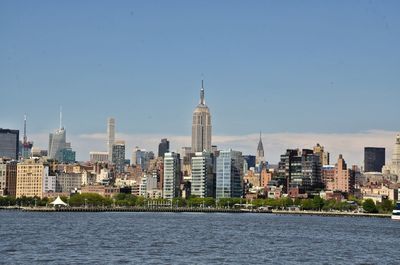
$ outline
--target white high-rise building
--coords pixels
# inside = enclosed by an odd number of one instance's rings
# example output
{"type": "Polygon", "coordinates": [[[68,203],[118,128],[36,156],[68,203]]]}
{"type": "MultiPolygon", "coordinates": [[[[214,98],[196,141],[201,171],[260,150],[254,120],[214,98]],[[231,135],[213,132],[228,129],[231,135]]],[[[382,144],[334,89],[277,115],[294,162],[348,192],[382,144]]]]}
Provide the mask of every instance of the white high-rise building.
{"type": "Polygon", "coordinates": [[[181,172],[180,167],[180,158],[179,154],[172,152],[168,153],[164,153],[164,173],[163,198],[166,199],[172,199],[179,196],[180,176],[181,172]]]}
{"type": "Polygon", "coordinates": [[[112,154],[113,146],[115,142],[115,120],[114,118],[110,118],[108,119],[107,128],[107,133],[108,137],[107,139],[108,155],[108,159],[111,163],[112,161],[112,154]]]}
{"type": "Polygon", "coordinates": [[[205,101],[203,83],[202,81],[202,87],[200,93],[200,103],[195,109],[193,113],[192,134],[192,152],[200,152],[207,151],[211,152],[212,125],[211,124],[211,115],[208,107],[206,106],[205,101]]]}
{"type": "Polygon", "coordinates": [[[393,151],[392,156],[392,160],[390,164],[383,167],[383,173],[389,174],[393,174],[399,176],[400,176],[400,135],[399,133],[396,137],[396,142],[393,151]]]}

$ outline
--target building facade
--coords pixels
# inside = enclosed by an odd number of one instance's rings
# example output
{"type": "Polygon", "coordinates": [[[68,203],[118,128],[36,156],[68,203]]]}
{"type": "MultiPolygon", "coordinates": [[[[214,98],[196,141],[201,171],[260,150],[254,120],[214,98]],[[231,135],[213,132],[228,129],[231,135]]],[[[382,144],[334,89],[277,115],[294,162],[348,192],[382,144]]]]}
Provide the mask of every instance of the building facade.
{"type": "Polygon", "coordinates": [[[19,156],[19,130],[4,129],[0,128],[0,157],[18,160],[19,156]]]}
{"type": "Polygon", "coordinates": [[[49,166],[41,160],[37,159],[29,159],[17,164],[16,192],[16,197],[19,198],[24,196],[29,197],[37,197],[42,198],[43,193],[44,189],[44,181],[49,175],[49,166]]]}
{"type": "Polygon", "coordinates": [[[211,114],[209,109],[205,103],[203,83],[202,82],[202,87],[200,93],[200,103],[195,109],[193,113],[192,134],[192,146],[191,150],[193,153],[207,151],[211,152],[212,127],[211,122],[211,114]]]}
{"type": "Polygon", "coordinates": [[[215,175],[214,158],[210,152],[197,152],[191,161],[192,165],[191,190],[191,195],[203,198],[208,197],[215,197],[215,175]]]}
{"type": "Polygon", "coordinates": [[[244,160],[241,152],[237,151],[230,150],[226,151],[220,151],[219,155],[216,160],[216,199],[237,197],[243,197],[243,162],[244,160]]]}
{"type": "Polygon", "coordinates": [[[325,150],[324,146],[321,146],[318,142],[317,145],[313,147],[313,153],[319,155],[321,165],[323,166],[331,164],[330,163],[330,153],[325,151],[324,148],[325,150]]]}
{"type": "Polygon", "coordinates": [[[112,163],[114,163],[116,167],[116,171],[120,173],[120,172],[124,172],[125,162],[125,142],[123,141],[116,141],[112,148],[112,163]]]}
{"type": "Polygon", "coordinates": [[[163,198],[166,199],[172,199],[179,196],[179,190],[181,178],[180,161],[180,155],[176,153],[172,152],[168,153],[165,153],[164,158],[164,175],[163,194],[163,198]]]}
{"type": "Polygon", "coordinates": [[[385,166],[383,170],[383,173],[387,174],[391,174],[395,175],[400,176],[400,135],[399,133],[396,137],[396,140],[394,148],[393,147],[392,158],[391,163],[385,166]]]}
{"type": "Polygon", "coordinates": [[[90,162],[93,163],[101,162],[105,162],[109,161],[108,156],[109,156],[108,152],[99,152],[91,151],[89,154],[90,158],[90,162]]]}
{"type": "Polygon", "coordinates": [[[115,141],[115,119],[113,118],[109,118],[107,124],[107,136],[108,136],[107,140],[108,154],[108,158],[110,162],[112,162],[112,158],[113,148],[115,141]]]}
{"type": "Polygon", "coordinates": [[[165,153],[168,153],[169,152],[169,148],[170,144],[168,140],[164,138],[165,139],[161,139],[161,141],[158,147],[158,157],[163,157],[165,153]]]}
{"type": "Polygon", "coordinates": [[[284,186],[284,191],[288,193],[291,188],[297,189],[302,192],[307,192],[311,191],[315,189],[322,188],[321,177],[321,164],[319,160],[319,155],[313,153],[313,150],[305,149],[301,150],[297,149],[288,149],[285,154],[281,155],[280,161],[278,165],[278,172],[277,177],[279,181],[279,184],[284,186]]]}
{"type": "Polygon", "coordinates": [[[385,164],[385,148],[379,147],[365,147],[364,150],[364,172],[381,172],[383,167],[385,164]]]}

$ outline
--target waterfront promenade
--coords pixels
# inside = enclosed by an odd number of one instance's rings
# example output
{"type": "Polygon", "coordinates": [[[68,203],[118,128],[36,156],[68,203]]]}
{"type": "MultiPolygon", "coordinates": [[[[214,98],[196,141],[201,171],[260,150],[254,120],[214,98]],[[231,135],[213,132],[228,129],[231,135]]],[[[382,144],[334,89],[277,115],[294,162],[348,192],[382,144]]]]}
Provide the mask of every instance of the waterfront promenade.
{"type": "Polygon", "coordinates": [[[257,210],[225,208],[199,208],[177,207],[161,207],[157,208],[141,207],[64,207],[60,208],[48,207],[18,207],[12,206],[10,207],[1,207],[0,210],[16,210],[30,212],[171,212],[182,213],[186,212],[199,213],[260,213],[280,215],[295,215],[300,216],[304,215],[342,217],[365,217],[386,218],[390,218],[392,214],[379,214],[365,213],[343,212],[307,211],[268,210],[257,210]]]}

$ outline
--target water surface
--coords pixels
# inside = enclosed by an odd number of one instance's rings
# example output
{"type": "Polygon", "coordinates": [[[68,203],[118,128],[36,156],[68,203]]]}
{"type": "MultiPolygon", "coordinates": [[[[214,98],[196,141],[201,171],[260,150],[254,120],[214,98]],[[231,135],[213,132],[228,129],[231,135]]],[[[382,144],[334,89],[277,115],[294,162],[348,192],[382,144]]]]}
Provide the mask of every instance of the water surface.
{"type": "Polygon", "coordinates": [[[400,264],[400,223],[387,219],[351,217],[333,217],[274,215],[270,214],[176,213],[137,213],[133,212],[83,213],[76,212],[41,213],[10,211],[0,211],[0,263],[5,264],[107,264],[111,263],[158,264],[255,264],[267,263],[288,264],[400,264]]]}

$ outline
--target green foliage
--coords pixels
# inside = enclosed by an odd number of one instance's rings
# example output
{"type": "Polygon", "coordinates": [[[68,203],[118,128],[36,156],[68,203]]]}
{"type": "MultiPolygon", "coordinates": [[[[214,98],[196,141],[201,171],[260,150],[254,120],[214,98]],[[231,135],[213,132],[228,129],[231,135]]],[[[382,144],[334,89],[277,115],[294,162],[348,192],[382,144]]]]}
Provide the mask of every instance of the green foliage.
{"type": "Polygon", "coordinates": [[[81,193],[83,194],[78,194],[72,195],[70,199],[69,200],[69,205],[75,207],[81,207],[85,206],[89,207],[104,206],[111,206],[113,202],[113,200],[109,198],[106,198],[96,193],[81,193]]]}
{"type": "Polygon", "coordinates": [[[378,211],[378,210],[373,200],[371,199],[366,199],[363,203],[363,208],[365,212],[370,213],[377,213],[378,211]]]}
{"type": "Polygon", "coordinates": [[[324,200],[319,196],[315,196],[312,200],[312,206],[313,210],[321,210],[323,208],[324,204],[324,200]]]}
{"type": "Polygon", "coordinates": [[[391,213],[393,210],[395,206],[393,202],[394,201],[388,200],[383,200],[382,203],[377,204],[377,209],[378,207],[379,212],[386,213],[391,213]]]}

